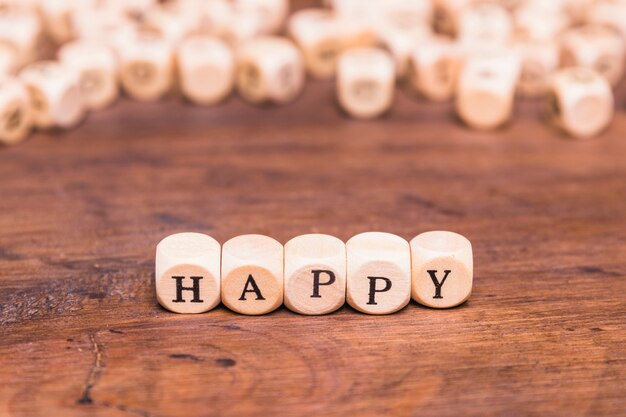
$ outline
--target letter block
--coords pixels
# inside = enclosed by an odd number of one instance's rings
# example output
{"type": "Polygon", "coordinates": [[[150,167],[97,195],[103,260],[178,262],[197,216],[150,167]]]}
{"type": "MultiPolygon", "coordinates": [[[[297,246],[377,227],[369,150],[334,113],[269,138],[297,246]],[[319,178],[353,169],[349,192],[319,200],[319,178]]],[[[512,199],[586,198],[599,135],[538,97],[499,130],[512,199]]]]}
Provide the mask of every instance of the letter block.
{"type": "Polygon", "coordinates": [[[27,90],[19,80],[9,77],[0,80],[0,144],[13,145],[25,139],[30,132],[32,125],[30,106],[30,101],[27,90]]]}
{"type": "Polygon", "coordinates": [[[373,118],[381,115],[391,107],[395,88],[395,69],[393,60],[387,52],[373,48],[356,48],[343,53],[340,57],[338,65],[337,96],[341,107],[352,116],[358,118],[373,118]]]}
{"type": "Polygon", "coordinates": [[[410,299],[411,277],[411,261],[409,243],[400,237],[392,234],[379,232],[369,232],[354,236],[346,243],[347,261],[347,301],[354,308],[359,311],[370,314],[388,314],[396,312],[406,306],[410,299]]]}
{"type": "Polygon", "coordinates": [[[180,85],[182,91],[185,96],[196,104],[207,105],[214,104],[224,99],[232,92],[234,84],[235,62],[234,54],[226,43],[217,38],[199,35],[185,39],[179,46],[177,53],[177,57],[180,85]]]}
{"type": "Polygon", "coordinates": [[[303,60],[299,50],[288,40],[277,37],[266,36],[257,38],[246,42],[238,48],[237,74],[236,81],[239,93],[245,100],[254,103],[271,102],[283,104],[294,100],[301,91],[304,85],[305,77],[303,60]]]}
{"type": "Polygon", "coordinates": [[[268,313],[279,307],[283,302],[283,246],[275,240],[269,237],[261,235],[243,235],[231,239],[223,245],[222,254],[222,301],[227,307],[236,312],[248,315],[259,315],[268,313]]]}
{"type": "Polygon", "coordinates": [[[345,303],[346,281],[346,253],[345,244],[340,240],[332,236],[320,234],[310,234],[296,237],[290,240],[285,246],[285,305],[291,310],[298,313],[308,315],[320,315],[330,313],[338,309],[345,303]]]}
{"type": "Polygon", "coordinates": [[[178,233],[165,238],[156,246],[155,277],[156,290],[158,302],[165,308],[176,313],[202,313],[210,310],[219,304],[220,300],[220,244],[210,236],[198,233],[178,233]]]}
{"type": "Polygon", "coordinates": [[[409,59],[409,72],[408,79],[413,88],[429,100],[439,102],[450,100],[454,95],[462,59],[461,53],[451,39],[440,36],[441,37],[434,37],[430,42],[419,47],[415,48],[409,59]]]}
{"type": "Polygon", "coordinates": [[[82,41],[73,41],[62,46],[58,54],[60,61],[69,68],[73,69],[78,75],[81,94],[85,106],[92,110],[102,109],[113,103],[119,97],[119,89],[117,73],[118,69],[117,58],[111,49],[105,45],[96,42],[82,41]]]}
{"type": "Polygon", "coordinates": [[[43,129],[55,127],[66,128],[73,127],[81,121],[85,113],[85,109],[83,103],[78,82],[78,77],[70,70],[55,61],[39,61],[26,67],[20,72],[19,76],[28,89],[31,101],[32,115],[35,126],[43,129]]]}
{"type": "Polygon", "coordinates": [[[548,94],[548,119],[561,129],[576,138],[585,138],[597,135],[607,128],[613,118],[614,110],[614,102],[613,93],[607,80],[595,71],[587,68],[575,67],[560,70],[552,78],[548,94]]]}
{"type": "Polygon", "coordinates": [[[412,298],[417,302],[428,307],[439,308],[448,308],[456,306],[466,301],[471,294],[473,279],[473,262],[472,247],[470,241],[461,235],[452,232],[440,231],[433,231],[420,234],[410,241],[412,260],[412,298]]]}

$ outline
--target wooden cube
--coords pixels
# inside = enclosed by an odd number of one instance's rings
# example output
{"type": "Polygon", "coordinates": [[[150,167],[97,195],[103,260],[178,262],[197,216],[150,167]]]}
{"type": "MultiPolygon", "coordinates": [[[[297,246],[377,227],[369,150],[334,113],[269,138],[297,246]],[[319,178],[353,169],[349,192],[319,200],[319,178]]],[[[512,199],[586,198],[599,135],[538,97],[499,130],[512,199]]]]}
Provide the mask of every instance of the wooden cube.
{"type": "MultiPolygon", "coordinates": [[[[72,13],[84,1],[76,2],[72,0],[40,0],[40,8],[45,32],[48,38],[58,45],[68,42],[73,39],[75,35],[72,23],[72,13]]],[[[85,1],[85,7],[89,7],[90,1],[85,1]]]]}
{"type": "Polygon", "coordinates": [[[471,57],[464,65],[461,71],[457,86],[456,109],[458,116],[469,126],[478,130],[490,130],[499,127],[508,121],[512,115],[515,91],[520,69],[520,61],[516,54],[501,53],[497,55],[471,57]]]}
{"type": "Polygon", "coordinates": [[[438,102],[450,100],[454,95],[459,74],[462,63],[462,55],[456,45],[449,38],[441,37],[435,37],[428,43],[416,48],[410,56],[409,61],[408,80],[413,88],[429,100],[438,102]]]}
{"type": "Polygon", "coordinates": [[[132,35],[122,41],[117,50],[120,61],[119,75],[121,84],[128,95],[133,98],[140,101],[154,101],[160,99],[172,90],[174,79],[174,62],[172,44],[160,35],[149,32],[134,32],[132,35]]]}
{"type": "Polygon", "coordinates": [[[463,43],[472,46],[476,45],[482,48],[491,46],[500,47],[507,44],[512,36],[513,30],[513,26],[511,18],[508,12],[501,6],[496,3],[478,3],[463,9],[460,13],[458,27],[458,39],[463,43]]]}
{"type": "Polygon", "coordinates": [[[564,34],[562,39],[561,60],[562,67],[585,67],[593,69],[605,77],[613,87],[618,84],[623,77],[626,58],[626,45],[619,33],[610,28],[597,25],[582,26],[570,30],[564,34]]]}
{"type": "Polygon", "coordinates": [[[336,72],[337,60],[341,52],[348,49],[364,46],[372,46],[376,44],[377,38],[374,30],[364,25],[362,20],[343,18],[327,10],[319,9],[305,9],[292,14],[288,24],[288,33],[302,51],[308,73],[314,78],[325,79],[332,77],[336,72]]]}
{"type": "Polygon", "coordinates": [[[176,313],[202,313],[210,310],[219,304],[221,298],[220,283],[220,259],[221,253],[220,244],[210,236],[199,233],[178,233],[167,237],[160,241],[156,248],[155,277],[156,290],[158,302],[165,308],[176,313]]]}
{"type": "Polygon", "coordinates": [[[85,106],[93,111],[105,108],[114,102],[119,97],[118,68],[117,58],[112,50],[104,44],[87,41],[73,41],[62,46],[58,54],[59,59],[66,67],[70,68],[78,74],[81,94],[85,106]]]}
{"type": "Polygon", "coordinates": [[[260,33],[266,35],[278,34],[284,26],[289,12],[289,0],[235,0],[235,6],[236,10],[248,10],[258,15],[261,24],[260,33]]]}
{"type": "Polygon", "coordinates": [[[307,315],[320,315],[330,313],[338,309],[345,303],[346,293],[346,253],[345,244],[340,240],[332,236],[320,234],[311,234],[295,237],[285,244],[285,271],[284,300],[286,307],[295,312],[307,315]]]}
{"type": "Polygon", "coordinates": [[[121,29],[127,30],[134,27],[134,23],[131,18],[120,10],[110,8],[98,7],[80,8],[73,10],[70,16],[72,32],[72,39],[89,41],[100,43],[108,43],[110,34],[121,29]]]}
{"type": "Polygon", "coordinates": [[[231,239],[222,246],[222,301],[227,307],[236,312],[248,315],[259,315],[268,313],[279,307],[283,302],[284,285],[283,272],[283,246],[278,242],[270,237],[259,235],[243,235],[231,239]]]}
{"type": "Polygon", "coordinates": [[[302,57],[298,49],[287,39],[267,36],[254,39],[244,43],[237,51],[237,69],[236,82],[239,94],[246,100],[253,103],[273,102],[279,104],[287,103],[294,100],[300,93],[304,85],[305,77],[302,57]]]}
{"type": "Polygon", "coordinates": [[[81,121],[85,113],[85,109],[80,92],[78,78],[73,71],[54,61],[42,61],[28,65],[20,72],[19,77],[28,89],[31,102],[32,115],[35,126],[44,129],[54,127],[66,128],[73,127],[81,121]]]}
{"type": "Polygon", "coordinates": [[[9,44],[0,42],[0,77],[14,75],[19,67],[18,57],[15,48],[9,44]]]}
{"type": "Polygon", "coordinates": [[[591,24],[601,25],[607,27],[612,28],[620,33],[623,39],[626,39],[626,19],[623,17],[626,16],[626,2],[622,0],[596,0],[591,4],[589,5],[585,11],[585,20],[591,24]]]}
{"type": "Polygon", "coordinates": [[[401,79],[405,77],[408,72],[411,54],[415,51],[418,51],[431,44],[433,36],[431,29],[423,23],[408,29],[388,25],[382,26],[377,26],[376,31],[380,45],[390,53],[394,60],[396,72],[396,77],[401,79]]]}
{"type": "Polygon", "coordinates": [[[518,41],[515,45],[515,49],[519,52],[521,59],[521,71],[517,89],[520,95],[527,97],[536,97],[544,95],[547,91],[552,74],[558,70],[559,66],[559,47],[556,42],[542,41],[518,41]]]}
{"type": "Polygon", "coordinates": [[[163,39],[172,44],[176,45],[188,36],[198,32],[201,24],[202,15],[197,11],[198,7],[192,7],[188,4],[176,2],[162,3],[159,7],[151,8],[142,19],[141,24],[143,29],[157,34],[163,39]]]}
{"type": "Polygon", "coordinates": [[[595,136],[602,132],[611,122],[614,112],[614,102],[612,90],[607,80],[592,69],[578,67],[561,70],[553,76],[548,94],[548,117],[554,124],[573,137],[584,138],[595,136]]]}
{"type": "Polygon", "coordinates": [[[433,25],[437,33],[453,36],[456,36],[459,31],[459,26],[460,14],[467,8],[471,6],[474,0],[433,0],[433,25]]]}
{"type": "Polygon", "coordinates": [[[354,308],[359,311],[370,314],[388,314],[396,312],[406,306],[410,300],[411,278],[411,261],[410,250],[408,242],[402,238],[393,234],[377,232],[369,232],[354,236],[346,243],[347,261],[347,301],[354,308]]]}
{"type": "Polygon", "coordinates": [[[29,96],[27,91],[23,84],[17,79],[10,77],[4,77],[0,79],[0,144],[11,145],[17,144],[25,139],[31,131],[32,123],[29,96]]]}
{"type": "Polygon", "coordinates": [[[218,38],[207,36],[194,36],[183,41],[177,51],[177,62],[181,90],[185,96],[196,104],[209,105],[219,102],[226,98],[233,90],[236,66],[234,55],[229,46],[218,38]]]}
{"type": "Polygon", "coordinates": [[[15,52],[16,65],[20,67],[32,62],[37,58],[37,51],[42,33],[42,27],[39,19],[35,12],[30,10],[17,8],[5,8],[0,10],[0,42],[13,48],[15,52]]]}
{"type": "Polygon", "coordinates": [[[410,241],[412,265],[412,298],[417,302],[428,307],[439,308],[450,308],[463,303],[470,297],[473,281],[473,262],[472,247],[470,241],[461,235],[452,232],[440,231],[433,231],[418,235],[410,241]]]}
{"type": "Polygon", "coordinates": [[[389,54],[383,50],[372,48],[356,48],[344,52],[339,59],[337,81],[337,93],[338,101],[342,108],[350,115],[357,118],[373,118],[381,115],[387,111],[391,106],[393,99],[395,87],[395,69],[393,60],[389,54]]]}
{"type": "Polygon", "coordinates": [[[566,14],[560,11],[555,11],[548,6],[549,2],[528,2],[523,4],[514,11],[513,18],[514,32],[516,37],[523,40],[542,42],[553,42],[567,29],[571,22],[566,14]]]}

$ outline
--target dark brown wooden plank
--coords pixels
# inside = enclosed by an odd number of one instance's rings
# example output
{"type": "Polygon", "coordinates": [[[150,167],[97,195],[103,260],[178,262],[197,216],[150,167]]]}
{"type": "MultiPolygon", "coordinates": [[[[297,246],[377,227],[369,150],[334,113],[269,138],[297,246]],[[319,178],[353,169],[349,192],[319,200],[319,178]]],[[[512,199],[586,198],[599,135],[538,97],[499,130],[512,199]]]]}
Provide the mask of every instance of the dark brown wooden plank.
{"type": "Polygon", "coordinates": [[[367,122],[349,120],[335,107],[332,83],[311,82],[298,102],[285,107],[251,107],[234,97],[216,108],[196,108],[175,100],[147,105],[123,101],[112,109],[93,115],[78,129],[56,134],[38,134],[21,146],[0,150],[0,382],[0,415],[17,416],[189,416],[348,415],[449,416],[622,416],[626,407],[626,198],[624,88],[618,98],[619,113],[610,131],[594,141],[569,141],[540,123],[538,103],[521,102],[512,125],[496,133],[472,133],[456,123],[449,106],[424,103],[399,92],[392,112],[382,120],[367,122]],[[326,317],[302,317],[283,309],[264,317],[241,317],[221,307],[203,316],[179,316],[158,307],[153,290],[153,249],[162,236],[179,231],[204,231],[222,241],[241,233],[265,233],[283,241],[301,233],[326,232],[344,239],[365,230],[389,231],[408,238],[431,228],[460,231],[473,242],[475,253],[475,291],[469,302],[460,308],[439,312],[413,304],[391,317],[370,317],[346,308],[326,317]]]}

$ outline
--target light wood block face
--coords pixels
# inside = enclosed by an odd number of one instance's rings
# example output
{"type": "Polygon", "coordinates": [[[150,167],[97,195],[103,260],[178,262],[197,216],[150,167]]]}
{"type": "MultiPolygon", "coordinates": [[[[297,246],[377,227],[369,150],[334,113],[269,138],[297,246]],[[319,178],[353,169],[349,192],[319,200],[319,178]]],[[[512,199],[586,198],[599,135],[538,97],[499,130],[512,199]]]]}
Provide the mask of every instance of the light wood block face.
{"type": "Polygon", "coordinates": [[[411,279],[411,261],[409,245],[407,241],[396,235],[378,232],[370,232],[356,235],[346,243],[347,261],[347,301],[354,308],[359,311],[370,314],[388,314],[398,311],[408,304],[410,299],[411,279]]]}
{"type": "Polygon", "coordinates": [[[34,11],[21,8],[7,8],[0,9],[0,41],[11,46],[14,49],[18,66],[23,66],[35,60],[37,56],[37,50],[42,32],[42,27],[39,19],[37,15],[34,11]]]}
{"type": "Polygon", "coordinates": [[[600,25],[588,25],[572,29],[564,33],[561,45],[561,67],[586,67],[594,70],[607,79],[611,85],[616,86],[623,78],[626,59],[626,46],[624,40],[617,31],[600,25]]]}
{"type": "Polygon", "coordinates": [[[44,129],[54,127],[66,128],[73,127],[81,121],[85,113],[77,77],[71,70],[53,61],[39,61],[24,68],[20,73],[20,78],[27,88],[30,94],[32,115],[35,126],[44,129]]]}
{"type": "Polygon", "coordinates": [[[0,80],[0,144],[11,145],[19,143],[27,137],[31,129],[32,125],[29,96],[26,89],[21,82],[14,78],[5,78],[0,80]]]}
{"type": "Polygon", "coordinates": [[[112,104],[119,97],[118,70],[118,65],[116,56],[110,48],[102,44],[88,41],[75,41],[64,45],[59,51],[58,57],[63,64],[78,74],[81,97],[86,107],[92,110],[100,110],[112,104]]]}
{"type": "Polygon", "coordinates": [[[374,46],[377,41],[375,32],[355,19],[339,16],[326,9],[305,9],[292,14],[288,24],[288,33],[303,53],[306,69],[311,76],[318,79],[328,79],[335,75],[339,56],[344,51],[351,48],[374,46]]]}
{"type": "Polygon", "coordinates": [[[424,23],[408,28],[403,28],[388,25],[384,26],[378,26],[376,31],[380,44],[393,56],[396,72],[396,77],[400,79],[404,78],[407,74],[409,66],[410,57],[413,52],[421,50],[432,41],[433,35],[432,30],[424,23]]]}
{"type": "Polygon", "coordinates": [[[219,304],[221,296],[220,285],[220,246],[218,242],[209,236],[198,233],[180,233],[166,237],[157,245],[156,254],[155,282],[158,301],[164,308],[177,313],[202,313],[210,310],[219,304]]]}
{"type": "Polygon", "coordinates": [[[279,33],[284,25],[289,12],[289,0],[235,0],[235,7],[240,10],[249,10],[258,15],[259,22],[262,22],[261,33],[265,35],[270,35],[279,33]]]}
{"type": "Polygon", "coordinates": [[[171,91],[173,86],[174,62],[171,44],[160,35],[143,32],[134,34],[118,44],[118,54],[120,58],[120,81],[127,94],[136,100],[145,101],[154,101],[161,98],[171,91]]]}
{"type": "Polygon", "coordinates": [[[459,116],[469,127],[479,130],[489,130],[497,128],[507,122],[512,115],[515,91],[520,69],[520,62],[517,55],[503,53],[498,55],[488,56],[481,56],[470,58],[461,71],[457,86],[456,109],[459,116]]]}
{"type": "Polygon", "coordinates": [[[573,137],[584,138],[596,136],[608,127],[613,117],[614,111],[614,102],[613,93],[607,80],[591,69],[583,68],[567,68],[560,71],[553,76],[548,95],[548,118],[557,126],[573,137]]]}
{"type": "Polygon", "coordinates": [[[289,41],[283,38],[267,36],[254,39],[244,43],[238,50],[236,83],[240,95],[246,100],[253,103],[271,102],[279,104],[287,103],[295,99],[303,88],[305,79],[302,56],[296,47],[289,41]]]}
{"type": "Polygon", "coordinates": [[[343,53],[339,59],[338,68],[337,91],[338,101],[343,109],[352,116],[358,118],[374,118],[383,114],[390,108],[393,100],[395,85],[395,72],[394,63],[390,55],[384,51],[372,48],[356,48],[343,53]]]}
{"type": "Polygon", "coordinates": [[[559,64],[559,48],[557,43],[548,41],[543,42],[531,41],[520,41],[515,46],[521,57],[521,71],[517,89],[520,94],[526,97],[538,97],[544,95],[548,89],[552,74],[558,70],[559,64]]]}
{"type": "Polygon", "coordinates": [[[345,303],[346,295],[346,253],[345,244],[340,240],[332,236],[320,234],[311,234],[295,237],[285,244],[285,289],[284,300],[286,307],[295,312],[307,315],[320,315],[330,313],[338,309],[345,303]]]}
{"type": "Polygon", "coordinates": [[[234,85],[235,61],[234,55],[230,48],[222,41],[216,38],[207,36],[195,36],[185,40],[181,43],[177,52],[177,57],[180,85],[182,91],[185,96],[196,104],[209,105],[217,103],[223,100],[232,92],[234,85]]]}
{"type": "Polygon", "coordinates": [[[429,43],[415,49],[411,55],[409,64],[408,79],[414,89],[428,99],[432,101],[439,102],[450,100],[454,95],[462,61],[460,52],[449,38],[439,38],[435,38],[429,43]]]}
{"type": "Polygon", "coordinates": [[[551,10],[542,2],[533,1],[524,3],[514,10],[513,17],[515,36],[519,39],[538,42],[554,42],[569,25],[570,21],[565,13],[551,10]]]}
{"type": "Polygon", "coordinates": [[[494,3],[485,2],[475,4],[465,8],[459,14],[458,38],[460,42],[469,45],[479,45],[484,48],[487,45],[498,47],[505,45],[511,39],[513,31],[513,25],[509,13],[501,6],[494,3]]]}
{"type": "Polygon", "coordinates": [[[284,285],[283,274],[283,246],[278,242],[270,237],[259,235],[243,235],[231,239],[223,245],[222,254],[222,302],[230,309],[241,314],[252,315],[259,315],[268,313],[279,307],[283,302],[284,285]]]}
{"type": "Polygon", "coordinates": [[[473,281],[473,259],[471,243],[465,237],[452,232],[434,231],[420,234],[410,241],[412,265],[412,298],[417,302],[426,306],[436,308],[448,308],[456,306],[466,301],[471,294],[473,281]]]}

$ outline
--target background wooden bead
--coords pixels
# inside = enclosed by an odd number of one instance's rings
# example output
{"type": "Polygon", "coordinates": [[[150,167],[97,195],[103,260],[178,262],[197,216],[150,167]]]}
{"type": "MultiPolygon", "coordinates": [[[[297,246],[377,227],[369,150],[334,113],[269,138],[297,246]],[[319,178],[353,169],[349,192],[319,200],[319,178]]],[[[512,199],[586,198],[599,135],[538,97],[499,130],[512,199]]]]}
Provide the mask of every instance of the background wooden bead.
{"type": "Polygon", "coordinates": [[[473,257],[471,243],[465,237],[452,232],[435,231],[420,234],[410,241],[412,264],[412,298],[418,303],[435,308],[448,308],[456,306],[466,301],[471,294],[473,281],[473,257]]]}
{"type": "Polygon", "coordinates": [[[248,315],[259,315],[268,313],[279,307],[283,302],[284,284],[283,273],[284,269],[283,260],[283,246],[278,242],[270,237],[259,235],[243,235],[231,239],[223,245],[222,254],[222,301],[227,307],[236,312],[248,315]]]}
{"type": "Polygon", "coordinates": [[[234,86],[235,62],[234,54],[224,42],[216,38],[207,36],[194,36],[183,41],[177,51],[177,61],[181,90],[186,97],[197,104],[208,105],[216,103],[226,98],[231,92],[234,86]]]}
{"type": "Polygon", "coordinates": [[[610,123],[613,117],[614,109],[613,93],[607,80],[591,69],[585,68],[570,68],[561,70],[553,76],[548,94],[548,117],[554,124],[574,137],[583,138],[595,136],[602,132],[610,123]]]}
{"type": "Polygon", "coordinates": [[[626,2],[622,0],[595,0],[589,5],[585,11],[585,20],[587,23],[601,25],[612,28],[620,33],[623,39],[626,39],[626,19],[623,17],[626,16],[626,2]]]}
{"type": "Polygon", "coordinates": [[[521,39],[540,42],[554,42],[563,31],[567,29],[571,22],[564,13],[549,6],[549,2],[542,2],[533,1],[523,3],[513,12],[513,20],[515,36],[521,39]]]}
{"type": "Polygon", "coordinates": [[[136,33],[122,41],[122,44],[118,45],[118,55],[120,59],[120,66],[119,73],[120,81],[126,93],[134,99],[142,101],[154,101],[160,99],[172,90],[174,73],[172,45],[161,36],[153,33],[141,32],[136,33]]]}
{"type": "Polygon", "coordinates": [[[53,61],[42,61],[29,65],[21,71],[19,76],[29,91],[33,120],[36,127],[45,128],[55,127],[67,128],[77,125],[82,119],[85,112],[77,77],[74,72],[58,63],[53,61]]]}
{"type": "Polygon", "coordinates": [[[36,60],[39,43],[42,33],[42,27],[38,16],[32,11],[26,9],[12,8],[0,9],[0,42],[10,45],[15,51],[16,64],[19,67],[23,66],[36,60]]]}
{"type": "Polygon", "coordinates": [[[398,311],[408,304],[410,298],[411,276],[411,266],[410,251],[408,242],[400,237],[389,233],[369,232],[354,236],[346,243],[347,261],[347,301],[354,308],[359,311],[370,314],[388,314],[398,311]]]}
{"type": "Polygon", "coordinates": [[[303,88],[305,79],[302,56],[296,47],[288,40],[276,37],[260,37],[244,43],[237,52],[237,75],[236,80],[238,91],[244,99],[253,103],[271,102],[283,104],[294,100],[303,88]]]}
{"type": "Polygon", "coordinates": [[[75,41],[66,44],[59,50],[58,57],[63,64],[78,74],[81,96],[86,107],[92,110],[99,110],[105,108],[114,102],[119,97],[118,64],[116,56],[110,48],[103,44],[87,41],[75,41]]]}
{"type": "Polygon", "coordinates": [[[265,35],[278,34],[284,26],[286,20],[289,13],[289,0],[235,0],[236,9],[245,9],[250,10],[258,15],[261,22],[262,22],[261,33],[265,35]]]}
{"type": "Polygon", "coordinates": [[[411,55],[414,51],[418,51],[430,44],[432,41],[433,35],[431,29],[424,24],[420,24],[409,29],[386,25],[386,26],[377,26],[376,31],[379,42],[382,47],[390,53],[394,60],[396,72],[396,77],[402,79],[407,75],[411,55]]]}
{"type": "Polygon", "coordinates": [[[156,246],[155,275],[156,292],[159,303],[165,308],[176,313],[202,313],[210,310],[219,304],[221,296],[220,285],[220,244],[210,236],[198,233],[178,233],[165,238],[156,246]]]}
{"type": "Polygon", "coordinates": [[[18,79],[6,77],[8,78],[0,78],[0,144],[12,145],[20,142],[26,138],[30,132],[32,124],[29,98],[27,90],[18,79]]]}
{"type": "Polygon", "coordinates": [[[461,11],[459,16],[458,39],[463,43],[470,45],[479,45],[484,48],[486,44],[499,47],[504,45],[512,38],[513,26],[510,15],[503,7],[496,3],[485,3],[478,3],[465,8],[461,11]]]}
{"type": "Polygon", "coordinates": [[[589,25],[568,30],[563,36],[561,43],[561,67],[585,67],[593,69],[606,78],[614,86],[618,84],[623,77],[626,58],[626,45],[620,34],[611,28],[595,25],[589,25]]]}
{"type": "Polygon", "coordinates": [[[338,309],[345,303],[346,295],[346,253],[345,244],[340,240],[332,236],[320,234],[310,234],[296,237],[285,244],[285,289],[284,300],[286,307],[295,312],[308,315],[320,315],[330,313],[338,309]]]}
{"type": "Polygon", "coordinates": [[[515,45],[515,50],[518,51],[521,58],[521,70],[517,88],[518,92],[523,96],[528,97],[536,97],[544,95],[548,88],[552,74],[558,70],[559,66],[559,48],[557,42],[539,41],[518,41],[515,45]]]}
{"type": "Polygon", "coordinates": [[[341,55],[338,65],[337,92],[338,102],[345,111],[352,116],[359,118],[373,118],[381,115],[390,108],[393,100],[395,85],[395,70],[393,60],[387,52],[373,48],[358,48],[349,50],[341,55]]]}
{"type": "Polygon", "coordinates": [[[430,42],[419,47],[414,50],[410,57],[408,75],[408,79],[414,89],[420,93],[429,100],[438,102],[443,101],[450,100],[454,95],[462,61],[461,54],[456,46],[450,39],[442,37],[435,37],[430,42]]]}
{"type": "Polygon", "coordinates": [[[486,130],[494,129],[502,125],[510,119],[513,109],[515,90],[520,70],[520,63],[517,55],[503,53],[498,55],[473,57],[466,62],[460,74],[457,87],[456,110],[460,118],[469,126],[475,129],[486,130]]]}
{"type": "Polygon", "coordinates": [[[72,14],[75,9],[84,3],[84,8],[89,8],[92,3],[90,0],[75,2],[72,0],[40,0],[40,8],[44,25],[44,30],[48,38],[58,45],[65,43],[73,39],[75,35],[72,23],[72,14]]]}

